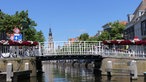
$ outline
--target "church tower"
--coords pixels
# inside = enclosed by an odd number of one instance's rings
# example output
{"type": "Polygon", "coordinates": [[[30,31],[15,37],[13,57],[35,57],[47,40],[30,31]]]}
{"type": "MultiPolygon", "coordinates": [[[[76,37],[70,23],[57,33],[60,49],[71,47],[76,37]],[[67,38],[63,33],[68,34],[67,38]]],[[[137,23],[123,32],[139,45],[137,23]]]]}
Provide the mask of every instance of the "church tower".
{"type": "Polygon", "coordinates": [[[49,28],[49,32],[48,43],[49,53],[52,53],[54,48],[54,44],[53,39],[51,28],[49,28]]]}
{"type": "Polygon", "coordinates": [[[48,40],[49,42],[53,42],[53,38],[51,28],[49,28],[49,36],[48,40]]]}

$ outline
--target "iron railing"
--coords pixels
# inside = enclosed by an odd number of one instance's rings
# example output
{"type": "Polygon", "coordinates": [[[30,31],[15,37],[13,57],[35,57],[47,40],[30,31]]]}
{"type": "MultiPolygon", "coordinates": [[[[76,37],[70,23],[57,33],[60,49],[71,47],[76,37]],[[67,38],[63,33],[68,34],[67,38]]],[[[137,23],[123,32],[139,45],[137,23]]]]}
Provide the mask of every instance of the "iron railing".
{"type": "Polygon", "coordinates": [[[80,42],[82,41],[78,42],[74,42],[62,41],[55,41],[52,43],[40,43],[42,44],[41,48],[42,46],[41,52],[42,50],[43,55],[86,55],[95,54],[93,55],[97,54],[100,54],[99,52],[103,51],[100,49],[102,49],[101,42],[94,42],[96,41],[88,42],[84,42],[86,41],[80,42]],[[97,52],[98,50],[98,53],[97,52]]]}
{"type": "Polygon", "coordinates": [[[0,58],[11,57],[24,57],[37,56],[60,55],[101,55],[103,57],[107,57],[122,58],[126,58],[141,59],[145,59],[146,57],[145,48],[142,44],[142,46],[138,45],[130,45],[130,49],[125,49],[126,45],[105,45],[100,41],[78,41],[74,42],[68,41],[53,41],[55,42],[47,43],[49,42],[43,43],[39,43],[39,45],[31,46],[20,46],[4,45],[5,46],[0,45],[0,58]]]}
{"type": "Polygon", "coordinates": [[[15,57],[30,57],[39,55],[39,50],[37,46],[0,46],[0,58],[4,58],[15,57]]]}
{"type": "MultiPolygon", "coordinates": [[[[134,50],[129,50],[125,48],[127,46],[125,45],[105,45],[100,41],[79,41],[75,42],[65,41],[55,41],[51,43],[40,43],[41,45],[40,44],[41,48],[41,51],[42,55],[70,55],[102,55],[102,57],[106,57],[123,58],[129,58],[140,59],[144,59],[146,56],[146,54],[143,48],[144,48],[144,46],[134,45],[135,46],[137,47],[132,48],[130,48],[134,50]]],[[[134,46],[133,45],[129,45],[132,46],[134,46]]]]}

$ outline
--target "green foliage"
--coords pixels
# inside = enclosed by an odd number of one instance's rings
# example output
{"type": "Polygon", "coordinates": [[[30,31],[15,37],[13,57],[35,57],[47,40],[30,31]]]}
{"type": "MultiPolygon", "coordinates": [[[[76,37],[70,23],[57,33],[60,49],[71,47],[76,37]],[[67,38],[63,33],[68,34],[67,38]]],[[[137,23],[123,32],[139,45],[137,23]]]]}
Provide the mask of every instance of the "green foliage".
{"type": "Polygon", "coordinates": [[[89,39],[89,37],[88,33],[84,33],[80,35],[79,38],[80,41],[85,41],[89,39]]]}
{"type": "Polygon", "coordinates": [[[115,21],[114,23],[109,23],[110,27],[111,25],[111,30],[109,31],[103,31],[101,35],[99,37],[98,35],[98,40],[102,41],[105,40],[112,40],[123,39],[123,33],[125,26],[125,25],[120,23],[119,21],[115,21]]]}
{"type": "Polygon", "coordinates": [[[36,33],[36,41],[43,42],[45,41],[42,31],[40,31],[36,33]]]}
{"type": "Polygon", "coordinates": [[[36,41],[36,32],[37,32],[35,28],[28,28],[27,30],[23,30],[25,31],[23,32],[25,37],[24,40],[27,40],[36,41]]]}
{"type": "Polygon", "coordinates": [[[103,31],[101,35],[99,36],[98,36],[97,40],[100,41],[107,40],[111,39],[110,35],[108,31],[103,31]]]}
{"type": "Polygon", "coordinates": [[[111,29],[110,31],[104,31],[100,34],[102,35],[97,36],[89,37],[88,33],[84,33],[79,36],[79,41],[99,41],[108,40],[112,40],[123,39],[123,32],[125,28],[125,25],[120,23],[119,21],[116,21],[112,23],[111,21],[108,25],[112,28],[111,29]]]}
{"type": "Polygon", "coordinates": [[[122,36],[124,28],[125,28],[125,25],[119,23],[119,21],[117,21],[111,24],[111,26],[112,28],[110,34],[113,40],[119,39],[123,39],[123,36],[122,36]]]}
{"type": "Polygon", "coordinates": [[[29,21],[28,18],[29,20],[28,15],[28,11],[24,12],[26,11],[23,11],[19,13],[18,12],[17,10],[16,14],[12,15],[10,15],[6,14],[1,11],[0,10],[0,14],[2,18],[0,20],[1,24],[0,25],[1,28],[0,31],[5,31],[9,33],[12,33],[14,28],[16,27],[20,29],[22,29],[23,26],[24,28],[23,23],[26,22],[26,25],[29,25],[29,21]]]}
{"type": "Polygon", "coordinates": [[[98,37],[94,36],[95,37],[89,37],[87,41],[97,41],[98,37]]]}
{"type": "Polygon", "coordinates": [[[40,30],[38,33],[34,27],[38,25],[32,20],[32,19],[28,17],[28,11],[20,11],[22,12],[15,11],[17,12],[13,15],[10,15],[6,14],[1,11],[0,12],[0,32],[5,31],[7,33],[13,33],[13,29],[16,27],[20,29],[21,29],[21,33],[24,35],[24,39],[27,40],[37,41],[41,41],[43,42],[45,40],[42,32],[40,30]]]}

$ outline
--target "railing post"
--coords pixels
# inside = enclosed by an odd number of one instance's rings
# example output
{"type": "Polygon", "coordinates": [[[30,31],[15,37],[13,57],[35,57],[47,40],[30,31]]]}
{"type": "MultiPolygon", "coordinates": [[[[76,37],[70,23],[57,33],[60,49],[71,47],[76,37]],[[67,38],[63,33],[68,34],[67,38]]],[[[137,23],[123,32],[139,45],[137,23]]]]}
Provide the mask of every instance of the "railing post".
{"type": "Polygon", "coordinates": [[[79,54],[81,54],[81,43],[79,42],[78,46],[79,44],[79,54]]]}
{"type": "Polygon", "coordinates": [[[43,55],[42,54],[41,49],[41,43],[39,41],[39,56],[43,55]]]}
{"type": "Polygon", "coordinates": [[[86,54],[86,42],[84,40],[84,44],[83,53],[86,54]]]}
{"type": "Polygon", "coordinates": [[[16,46],[16,53],[17,57],[20,56],[19,53],[19,46],[16,46]]]}
{"type": "Polygon", "coordinates": [[[105,54],[104,47],[103,43],[101,43],[102,51],[102,55],[101,53],[102,56],[105,55],[104,52],[105,54]]]}
{"type": "Polygon", "coordinates": [[[56,49],[55,51],[56,45],[57,42],[55,41],[56,42],[52,42],[52,44],[51,48],[54,48],[52,50],[54,51],[50,51],[54,54],[56,54],[56,49]]]}
{"type": "Polygon", "coordinates": [[[94,53],[94,45],[92,45],[92,50],[91,51],[93,55],[94,53]]]}
{"type": "Polygon", "coordinates": [[[71,56],[71,44],[69,40],[69,53],[71,56]]]}
{"type": "Polygon", "coordinates": [[[97,42],[99,43],[98,47],[99,45],[98,50],[100,54],[98,55],[101,55],[101,42],[97,42]]]}

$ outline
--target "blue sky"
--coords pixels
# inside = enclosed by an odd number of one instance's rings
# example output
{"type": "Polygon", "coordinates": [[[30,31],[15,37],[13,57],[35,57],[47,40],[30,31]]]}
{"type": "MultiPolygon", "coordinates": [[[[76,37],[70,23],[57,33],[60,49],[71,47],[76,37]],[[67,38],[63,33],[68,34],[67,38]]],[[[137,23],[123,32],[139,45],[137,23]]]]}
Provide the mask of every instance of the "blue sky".
{"type": "Polygon", "coordinates": [[[47,42],[48,36],[49,28],[51,28],[53,33],[53,37],[55,41],[65,41],[69,39],[67,38],[74,38],[78,36],[83,33],[87,33],[91,36],[95,35],[96,34],[98,30],[102,30],[102,26],[107,23],[109,22],[113,22],[117,20],[121,20],[119,21],[126,20],[127,22],[127,14],[129,14],[133,13],[142,0],[0,0],[0,9],[5,13],[9,14],[13,14],[17,11],[28,10],[29,14],[29,17],[34,20],[37,24],[36,30],[42,30],[42,31],[44,34],[47,42]]]}

